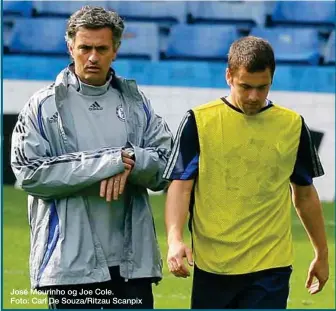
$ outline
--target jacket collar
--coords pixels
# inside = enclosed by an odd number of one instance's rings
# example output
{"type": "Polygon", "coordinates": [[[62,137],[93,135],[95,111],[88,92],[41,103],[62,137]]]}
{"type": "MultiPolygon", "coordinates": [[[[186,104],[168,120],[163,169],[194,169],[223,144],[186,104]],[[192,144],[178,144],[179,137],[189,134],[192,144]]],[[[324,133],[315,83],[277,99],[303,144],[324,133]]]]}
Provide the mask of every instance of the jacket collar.
{"type": "MultiPolygon", "coordinates": [[[[74,84],[78,84],[77,77],[73,72],[73,62],[60,72],[56,78],[55,83],[55,95],[61,102],[66,96],[69,85],[74,84]]],[[[130,80],[116,75],[114,69],[110,68],[108,75],[112,75],[111,83],[110,81],[112,87],[119,90],[122,93],[136,97],[137,99],[141,98],[140,93],[139,95],[138,87],[135,80],[130,80]]]]}

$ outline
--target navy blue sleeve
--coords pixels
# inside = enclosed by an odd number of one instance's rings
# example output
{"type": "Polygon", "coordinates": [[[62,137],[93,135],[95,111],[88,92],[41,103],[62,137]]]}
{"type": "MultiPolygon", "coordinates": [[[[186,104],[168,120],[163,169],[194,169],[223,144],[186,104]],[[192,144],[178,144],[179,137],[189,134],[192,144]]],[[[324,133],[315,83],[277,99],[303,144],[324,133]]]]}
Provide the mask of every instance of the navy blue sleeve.
{"type": "Polygon", "coordinates": [[[200,151],[199,142],[196,124],[194,115],[191,109],[183,118],[176,135],[173,148],[172,153],[166,167],[163,178],[171,180],[187,180],[194,179],[198,174],[199,153],[200,151]]]}
{"type": "Polygon", "coordinates": [[[290,181],[298,185],[304,186],[313,184],[313,178],[318,177],[324,175],[323,167],[322,166],[309,129],[305,123],[302,117],[302,125],[300,139],[295,166],[292,174],[290,178],[290,181]]]}

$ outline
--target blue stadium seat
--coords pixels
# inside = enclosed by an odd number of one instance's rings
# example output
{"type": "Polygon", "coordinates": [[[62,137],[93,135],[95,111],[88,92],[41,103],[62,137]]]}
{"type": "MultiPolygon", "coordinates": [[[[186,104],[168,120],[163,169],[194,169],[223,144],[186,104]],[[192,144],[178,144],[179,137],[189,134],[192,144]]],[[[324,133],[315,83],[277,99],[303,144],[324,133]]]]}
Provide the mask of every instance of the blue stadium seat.
{"type": "Polygon", "coordinates": [[[61,54],[65,55],[67,51],[66,45],[64,37],[66,29],[66,21],[63,19],[50,18],[52,19],[42,18],[37,18],[33,19],[27,18],[17,19],[14,25],[12,32],[11,40],[9,44],[9,52],[13,53],[36,54],[61,54]]]}
{"type": "Polygon", "coordinates": [[[331,28],[335,27],[335,1],[278,1],[275,7],[271,17],[272,23],[275,25],[299,25],[301,28],[303,25],[312,26],[328,26],[331,28]]]}
{"type": "Polygon", "coordinates": [[[238,38],[237,30],[234,26],[218,25],[176,25],[172,27],[170,36],[168,40],[168,46],[165,54],[168,59],[181,58],[179,59],[220,60],[225,60],[231,43],[238,38]]]}
{"type": "Polygon", "coordinates": [[[324,56],[324,63],[327,64],[335,64],[335,37],[336,35],[334,30],[330,35],[330,36],[325,47],[324,56]]]}
{"type": "Polygon", "coordinates": [[[27,17],[31,16],[32,12],[32,2],[30,1],[3,1],[3,15],[6,16],[23,16],[27,17]]]}
{"type": "MultiPolygon", "coordinates": [[[[118,8],[118,13],[128,21],[142,21],[167,23],[171,24],[180,23],[184,23],[186,18],[186,3],[182,1],[119,1],[118,8]]],[[[110,6],[113,6],[113,2],[110,2],[110,6]]]]}
{"type": "Polygon", "coordinates": [[[319,50],[319,46],[318,31],[315,29],[305,29],[273,28],[253,28],[250,35],[252,35],[266,39],[272,46],[274,50],[277,62],[292,63],[303,63],[317,65],[319,62],[320,55],[319,50]]]}
{"type": "Polygon", "coordinates": [[[3,25],[3,41],[4,51],[7,52],[11,38],[12,32],[12,27],[9,25],[5,23],[3,25]]]}
{"type": "Polygon", "coordinates": [[[277,3],[277,1],[265,1],[264,3],[266,8],[265,10],[267,15],[271,15],[272,14],[277,3]]]}
{"type": "Polygon", "coordinates": [[[229,1],[199,1],[195,2],[191,0],[188,4],[188,12],[190,23],[214,23],[233,24],[238,27],[250,28],[256,25],[260,26],[264,26],[266,17],[267,7],[263,1],[251,3],[247,1],[237,1],[233,2],[229,1]]]}
{"type": "Polygon", "coordinates": [[[118,52],[118,58],[126,58],[149,59],[155,61],[159,59],[159,30],[158,25],[154,23],[136,22],[130,22],[125,24],[126,25],[122,40],[121,46],[118,52]]]}
{"type": "Polygon", "coordinates": [[[108,5],[108,1],[33,1],[33,5],[34,11],[36,16],[49,16],[64,17],[68,17],[77,10],[86,5],[97,6],[101,6],[107,9],[108,5]]]}

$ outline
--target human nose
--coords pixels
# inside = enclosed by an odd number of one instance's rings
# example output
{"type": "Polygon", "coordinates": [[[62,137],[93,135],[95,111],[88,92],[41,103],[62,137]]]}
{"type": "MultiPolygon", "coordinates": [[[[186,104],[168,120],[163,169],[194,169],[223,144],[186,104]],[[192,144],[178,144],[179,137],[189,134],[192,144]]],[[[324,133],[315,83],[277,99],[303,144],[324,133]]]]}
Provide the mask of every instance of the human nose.
{"type": "Polygon", "coordinates": [[[249,101],[253,102],[257,102],[259,97],[259,94],[257,89],[251,89],[249,93],[249,101]]]}
{"type": "Polygon", "coordinates": [[[89,61],[94,64],[95,63],[97,63],[99,59],[99,58],[95,49],[92,49],[92,50],[89,57],[89,61]]]}

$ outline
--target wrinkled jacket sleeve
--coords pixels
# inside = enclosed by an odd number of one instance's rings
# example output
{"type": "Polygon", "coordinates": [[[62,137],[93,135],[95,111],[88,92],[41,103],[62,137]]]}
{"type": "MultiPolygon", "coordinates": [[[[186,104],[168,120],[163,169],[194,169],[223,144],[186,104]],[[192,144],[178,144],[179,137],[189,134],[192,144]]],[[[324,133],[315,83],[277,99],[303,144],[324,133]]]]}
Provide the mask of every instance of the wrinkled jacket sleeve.
{"type": "Polygon", "coordinates": [[[47,137],[41,135],[40,129],[41,125],[37,117],[36,109],[28,102],[19,115],[12,137],[11,158],[11,165],[18,182],[19,186],[32,195],[46,200],[62,198],[73,195],[80,190],[95,183],[96,182],[124,171],[124,166],[122,162],[120,148],[106,148],[90,151],[70,153],[58,156],[52,156],[51,147],[47,137]]]}
{"type": "Polygon", "coordinates": [[[141,91],[142,97],[144,101],[144,109],[148,110],[143,112],[147,114],[147,126],[144,135],[143,148],[130,144],[135,153],[135,165],[129,177],[130,182],[151,189],[149,190],[158,191],[164,189],[168,182],[162,178],[165,167],[171,152],[173,141],[173,136],[168,126],[161,116],[156,115],[149,101],[141,91]]]}

